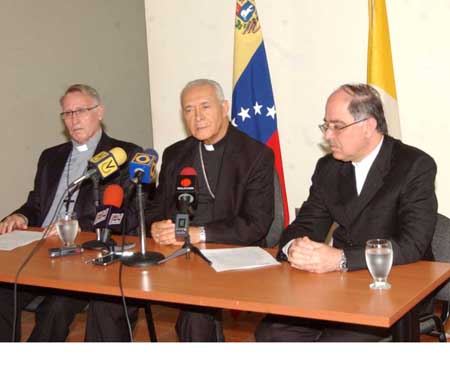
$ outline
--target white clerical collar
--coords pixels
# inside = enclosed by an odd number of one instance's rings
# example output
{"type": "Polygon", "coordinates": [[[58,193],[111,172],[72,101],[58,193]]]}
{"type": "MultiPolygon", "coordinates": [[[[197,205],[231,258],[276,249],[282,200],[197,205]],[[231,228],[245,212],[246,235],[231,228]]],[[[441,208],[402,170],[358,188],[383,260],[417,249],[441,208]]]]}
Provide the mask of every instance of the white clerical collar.
{"type": "Polygon", "coordinates": [[[367,177],[369,171],[381,148],[384,138],[383,136],[381,140],[373,151],[367,156],[359,162],[352,162],[353,167],[354,165],[355,171],[356,187],[358,195],[360,195],[367,177]]]}
{"type": "Polygon", "coordinates": [[[72,139],[72,143],[75,149],[79,152],[86,152],[86,151],[94,149],[95,150],[101,138],[102,132],[101,128],[95,135],[90,138],[87,142],[83,144],[79,144],[73,140],[72,139]]]}
{"type": "Polygon", "coordinates": [[[352,162],[352,163],[355,167],[369,167],[369,169],[376,158],[381,148],[382,144],[384,140],[384,136],[382,136],[382,138],[379,143],[372,152],[371,152],[364,158],[361,161],[357,162],[352,162]]]}
{"type": "Polygon", "coordinates": [[[214,145],[206,144],[204,142],[203,146],[204,145],[206,151],[213,151],[215,150],[214,145]]]}
{"type": "Polygon", "coordinates": [[[83,152],[88,150],[88,148],[87,144],[84,144],[80,145],[75,145],[75,149],[79,152],[83,152]]]}

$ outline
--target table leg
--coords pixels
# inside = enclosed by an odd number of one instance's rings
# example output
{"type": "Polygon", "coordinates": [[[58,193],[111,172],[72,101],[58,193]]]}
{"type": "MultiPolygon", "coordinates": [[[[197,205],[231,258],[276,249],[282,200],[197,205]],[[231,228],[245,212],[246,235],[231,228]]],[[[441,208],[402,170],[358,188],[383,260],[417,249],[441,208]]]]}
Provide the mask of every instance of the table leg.
{"type": "Polygon", "coordinates": [[[419,314],[417,306],[416,306],[406,314],[392,326],[391,330],[394,343],[395,342],[420,342],[419,321],[419,314]]]}

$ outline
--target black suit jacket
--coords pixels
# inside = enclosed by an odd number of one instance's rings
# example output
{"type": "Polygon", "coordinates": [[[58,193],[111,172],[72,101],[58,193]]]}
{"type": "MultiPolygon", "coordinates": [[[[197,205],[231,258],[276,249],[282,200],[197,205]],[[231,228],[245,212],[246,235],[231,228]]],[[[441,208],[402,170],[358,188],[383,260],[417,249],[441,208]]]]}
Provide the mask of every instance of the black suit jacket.
{"type": "Polygon", "coordinates": [[[423,259],[433,259],[430,245],[437,216],[437,203],[434,187],[436,165],[433,159],[425,153],[386,135],[379,153],[370,169],[360,195],[357,195],[354,171],[351,162],[344,162],[336,160],[329,154],[318,161],[312,180],[309,197],[303,204],[297,217],[282,234],[280,244],[279,259],[286,259],[280,249],[291,240],[303,236],[307,236],[314,241],[323,242],[333,222],[340,224],[333,234],[333,246],[344,250],[350,270],[366,268],[364,249],[366,240],[374,238],[387,238],[392,241],[394,256],[394,264],[402,264],[414,262],[423,259]]]}
{"type": "MultiPolygon", "coordinates": [[[[264,245],[267,233],[273,220],[274,194],[273,178],[274,174],[274,161],[273,152],[263,144],[253,139],[230,125],[224,150],[223,162],[215,192],[215,201],[213,214],[214,218],[212,222],[205,225],[206,237],[207,242],[233,243],[247,245],[251,244],[264,245]]],[[[198,150],[198,141],[191,136],[184,140],[176,143],[165,150],[163,154],[161,170],[159,177],[159,182],[154,199],[147,213],[147,221],[150,226],[152,222],[167,219],[172,219],[176,211],[176,182],[177,176],[184,167],[192,166],[195,155],[198,150]]]]}
{"type": "MultiPolygon", "coordinates": [[[[37,172],[35,178],[33,190],[29,193],[28,198],[25,204],[13,213],[20,213],[28,218],[30,226],[41,226],[52,204],[67,159],[72,149],[72,143],[68,142],[63,144],[44,150],[39,158],[37,172]]],[[[134,154],[143,150],[134,144],[114,139],[110,137],[103,132],[94,155],[102,151],[107,151],[115,147],[121,147],[127,152],[127,162],[116,172],[104,180],[99,181],[100,197],[102,199],[104,190],[110,183],[116,183],[122,185],[125,189],[128,184],[128,171],[127,166],[129,161],[133,158],[134,154]]],[[[96,210],[94,203],[92,183],[89,179],[81,184],[79,194],[74,209],[78,217],[80,228],[85,231],[93,231],[93,221],[96,214],[96,210]]],[[[133,201],[128,214],[127,212],[127,226],[129,230],[135,227],[137,222],[134,210],[134,203],[133,201]]]]}

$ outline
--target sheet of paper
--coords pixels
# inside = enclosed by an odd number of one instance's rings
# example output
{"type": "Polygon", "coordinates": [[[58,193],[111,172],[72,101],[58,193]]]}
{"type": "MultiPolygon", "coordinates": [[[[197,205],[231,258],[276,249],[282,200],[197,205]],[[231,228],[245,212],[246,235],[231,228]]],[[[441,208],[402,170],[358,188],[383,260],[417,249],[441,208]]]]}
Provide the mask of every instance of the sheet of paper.
{"type": "Polygon", "coordinates": [[[205,249],[200,251],[210,260],[215,271],[220,272],[230,270],[249,269],[277,265],[281,264],[272,257],[268,252],[259,247],[246,247],[226,249],[205,249]]]}
{"type": "Polygon", "coordinates": [[[38,240],[42,237],[43,233],[35,231],[26,231],[17,230],[0,236],[0,250],[10,251],[14,249],[19,247],[24,246],[30,243],[38,240]]]}

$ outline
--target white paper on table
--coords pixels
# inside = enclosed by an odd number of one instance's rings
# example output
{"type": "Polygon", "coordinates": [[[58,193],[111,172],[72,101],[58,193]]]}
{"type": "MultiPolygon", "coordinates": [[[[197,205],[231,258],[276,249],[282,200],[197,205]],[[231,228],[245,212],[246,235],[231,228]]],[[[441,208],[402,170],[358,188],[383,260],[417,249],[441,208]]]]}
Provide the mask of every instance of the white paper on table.
{"type": "Polygon", "coordinates": [[[24,246],[30,243],[38,240],[42,238],[43,233],[35,231],[26,231],[16,230],[6,234],[0,235],[0,250],[10,251],[22,246],[24,246]]]}
{"type": "Polygon", "coordinates": [[[247,247],[224,249],[204,249],[200,251],[213,263],[211,265],[216,272],[220,272],[230,270],[249,269],[270,266],[281,264],[272,257],[268,252],[259,247],[250,246],[252,247],[247,247]]]}

